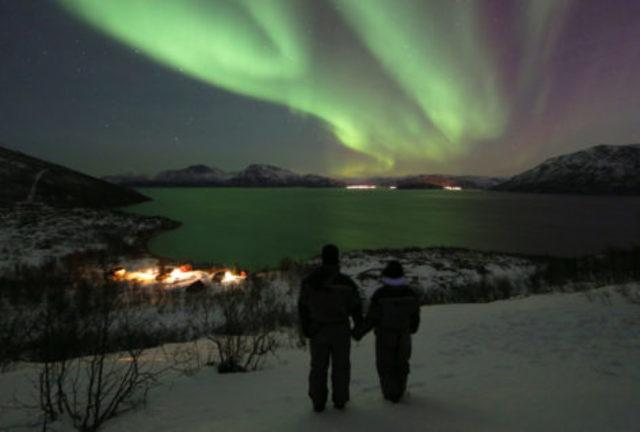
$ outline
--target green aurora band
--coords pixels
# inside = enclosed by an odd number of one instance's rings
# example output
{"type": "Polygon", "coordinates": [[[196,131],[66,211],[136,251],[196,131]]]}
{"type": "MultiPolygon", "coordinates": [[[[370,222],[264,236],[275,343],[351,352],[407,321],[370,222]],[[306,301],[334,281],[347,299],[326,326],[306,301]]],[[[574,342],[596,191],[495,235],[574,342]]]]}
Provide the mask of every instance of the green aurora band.
{"type": "MultiPolygon", "coordinates": [[[[347,175],[390,171],[398,161],[445,161],[460,155],[479,143],[501,137],[509,126],[510,99],[498,85],[495,62],[477,18],[478,1],[365,0],[338,0],[321,3],[322,7],[329,8],[343,27],[336,35],[320,34],[313,13],[319,2],[292,0],[164,0],[160,2],[145,0],[57,0],[66,10],[94,27],[162,64],[194,78],[235,93],[286,106],[297,113],[311,115],[322,120],[343,145],[369,156],[367,164],[350,166],[339,174],[347,175]]],[[[539,63],[544,56],[545,47],[553,42],[545,31],[552,20],[558,20],[560,0],[536,0],[523,4],[521,39],[527,41],[526,52],[539,63]]],[[[530,87],[524,75],[519,85],[530,87]]],[[[533,64],[525,72],[532,74],[533,64]]]]}

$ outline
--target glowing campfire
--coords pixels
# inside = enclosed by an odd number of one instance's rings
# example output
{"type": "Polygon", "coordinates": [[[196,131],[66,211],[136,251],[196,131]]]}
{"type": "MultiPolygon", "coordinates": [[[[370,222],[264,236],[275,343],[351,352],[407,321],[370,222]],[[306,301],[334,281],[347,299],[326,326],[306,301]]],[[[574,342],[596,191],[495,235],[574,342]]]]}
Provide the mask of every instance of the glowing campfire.
{"type": "Polygon", "coordinates": [[[134,270],[128,270],[123,267],[114,268],[110,273],[111,278],[116,281],[137,283],[143,285],[181,286],[198,281],[204,282],[209,284],[214,283],[220,283],[226,285],[238,283],[246,279],[247,273],[243,271],[238,272],[225,268],[199,270],[195,269],[190,265],[182,265],[161,271],[159,267],[153,267],[134,270]]]}

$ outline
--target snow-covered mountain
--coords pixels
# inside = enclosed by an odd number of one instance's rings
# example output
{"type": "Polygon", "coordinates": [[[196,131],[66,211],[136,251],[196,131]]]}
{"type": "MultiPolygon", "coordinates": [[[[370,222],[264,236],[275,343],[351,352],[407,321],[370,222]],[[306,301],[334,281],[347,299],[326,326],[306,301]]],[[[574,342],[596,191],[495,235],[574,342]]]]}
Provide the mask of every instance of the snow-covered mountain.
{"type": "Polygon", "coordinates": [[[128,175],[119,175],[103,177],[106,180],[120,185],[137,186],[221,186],[254,187],[336,187],[344,186],[343,182],[327,177],[311,174],[301,175],[280,167],[264,164],[252,164],[237,173],[228,173],[220,169],[204,165],[194,165],[183,169],[163,171],[152,177],[139,176],[134,174],[128,175]]]}
{"type": "Polygon", "coordinates": [[[234,186],[265,187],[284,187],[288,186],[311,187],[335,187],[344,185],[340,181],[326,177],[311,174],[305,175],[300,175],[289,170],[271,165],[261,164],[252,164],[236,174],[229,180],[229,184],[234,186]]]}
{"type": "Polygon", "coordinates": [[[300,176],[289,170],[271,165],[255,164],[251,164],[241,171],[235,174],[230,180],[233,185],[244,186],[256,186],[273,185],[282,186],[297,182],[300,176]]]}
{"type": "Polygon", "coordinates": [[[162,171],[151,177],[134,173],[105,176],[102,179],[115,184],[137,187],[152,186],[214,186],[222,184],[231,176],[220,169],[202,164],[188,166],[183,169],[168,170],[162,171]]]}
{"type": "Polygon", "coordinates": [[[40,159],[0,146],[0,207],[13,205],[17,203],[28,202],[44,203],[54,207],[110,207],[123,206],[149,200],[145,196],[133,190],[122,187],[40,159]]]}
{"type": "Polygon", "coordinates": [[[496,190],[507,191],[561,193],[594,194],[614,194],[627,195],[640,194],[640,143],[631,145],[598,145],[585,150],[548,159],[541,164],[531,169],[513,177],[495,187],[496,190]]]}
{"type": "Polygon", "coordinates": [[[169,185],[214,185],[223,183],[230,175],[218,168],[200,164],[198,165],[193,165],[183,169],[162,171],[155,176],[153,180],[157,183],[163,183],[169,185]]]}
{"type": "Polygon", "coordinates": [[[116,184],[135,187],[154,186],[176,187],[185,186],[220,186],[243,187],[343,187],[349,184],[369,184],[381,186],[397,186],[401,188],[408,188],[421,189],[426,188],[437,189],[446,186],[456,186],[466,189],[489,189],[504,181],[505,178],[484,176],[427,174],[400,176],[387,176],[340,179],[312,174],[301,175],[290,170],[269,164],[252,164],[237,172],[227,172],[215,167],[200,164],[181,169],[163,171],[154,176],[146,176],[134,174],[113,175],[103,177],[103,179],[116,184]]]}

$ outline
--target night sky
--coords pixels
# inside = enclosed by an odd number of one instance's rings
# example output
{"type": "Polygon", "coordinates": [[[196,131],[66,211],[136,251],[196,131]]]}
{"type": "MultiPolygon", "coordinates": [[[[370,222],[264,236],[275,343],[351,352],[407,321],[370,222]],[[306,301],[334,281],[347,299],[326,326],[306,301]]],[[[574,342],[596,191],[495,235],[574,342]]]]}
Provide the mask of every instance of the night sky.
{"type": "Polygon", "coordinates": [[[526,169],[548,157],[601,143],[618,144],[640,142],[640,0],[365,0],[161,0],[0,0],[0,140],[10,147],[96,175],[130,172],[144,173],[202,163],[233,171],[253,162],[274,164],[298,171],[337,175],[428,173],[510,175],[526,169]]]}

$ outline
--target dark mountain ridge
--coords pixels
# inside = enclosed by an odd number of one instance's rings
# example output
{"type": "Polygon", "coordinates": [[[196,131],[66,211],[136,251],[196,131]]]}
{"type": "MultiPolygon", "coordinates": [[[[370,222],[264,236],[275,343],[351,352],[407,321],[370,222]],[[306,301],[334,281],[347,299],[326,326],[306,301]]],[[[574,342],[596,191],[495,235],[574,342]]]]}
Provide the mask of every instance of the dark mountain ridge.
{"type": "Polygon", "coordinates": [[[61,166],[0,146],[0,206],[5,207],[20,203],[39,202],[55,207],[86,207],[103,208],[124,206],[149,200],[149,198],[134,190],[119,186],[61,166]]]}

